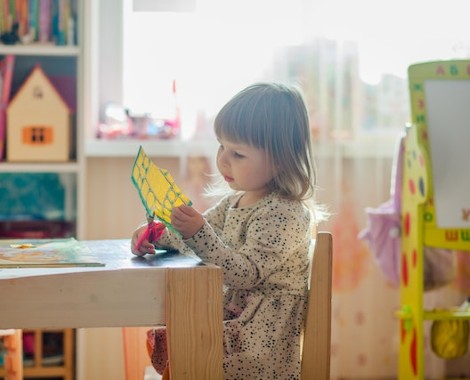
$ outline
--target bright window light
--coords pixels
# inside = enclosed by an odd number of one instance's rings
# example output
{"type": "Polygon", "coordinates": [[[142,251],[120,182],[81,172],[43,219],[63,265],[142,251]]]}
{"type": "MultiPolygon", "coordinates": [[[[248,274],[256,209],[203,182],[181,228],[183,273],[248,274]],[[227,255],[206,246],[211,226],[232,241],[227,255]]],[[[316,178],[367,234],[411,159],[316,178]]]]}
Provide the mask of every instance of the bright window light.
{"type": "MultiPolygon", "coordinates": [[[[470,41],[466,28],[470,5],[467,0],[450,0],[445,3],[437,3],[421,0],[355,0],[196,0],[196,12],[136,12],[132,10],[132,0],[124,0],[124,105],[135,113],[150,113],[165,117],[173,115],[176,101],[180,108],[183,127],[183,139],[193,134],[197,118],[202,115],[209,120],[236,91],[257,80],[276,79],[275,61],[282,49],[305,46],[320,38],[331,40],[338,44],[337,55],[344,43],[352,43],[354,58],[357,62],[357,80],[370,85],[381,83],[385,73],[401,78],[402,93],[406,92],[406,70],[410,64],[432,60],[469,57],[470,41]],[[171,91],[176,81],[176,99],[171,91]]],[[[344,98],[347,85],[334,96],[344,98]]],[[[348,115],[338,118],[336,110],[336,123],[342,122],[348,115]]],[[[361,127],[368,123],[355,120],[361,127]]]]}

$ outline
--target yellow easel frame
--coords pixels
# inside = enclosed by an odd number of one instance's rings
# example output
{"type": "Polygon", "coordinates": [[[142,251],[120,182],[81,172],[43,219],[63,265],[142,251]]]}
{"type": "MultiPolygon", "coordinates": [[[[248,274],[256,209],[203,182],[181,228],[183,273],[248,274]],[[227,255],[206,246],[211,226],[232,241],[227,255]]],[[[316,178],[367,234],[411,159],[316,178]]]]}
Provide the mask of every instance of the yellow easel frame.
{"type": "Polygon", "coordinates": [[[470,60],[456,60],[424,63],[410,66],[408,73],[413,125],[407,128],[403,174],[402,202],[401,285],[400,289],[401,309],[397,314],[400,319],[399,368],[399,380],[424,380],[424,333],[423,320],[460,319],[470,319],[470,313],[449,310],[445,311],[426,311],[423,307],[423,246],[431,246],[466,251],[470,251],[470,229],[445,229],[437,227],[433,202],[432,175],[430,160],[430,154],[424,85],[425,80],[434,79],[470,80],[470,60]]]}

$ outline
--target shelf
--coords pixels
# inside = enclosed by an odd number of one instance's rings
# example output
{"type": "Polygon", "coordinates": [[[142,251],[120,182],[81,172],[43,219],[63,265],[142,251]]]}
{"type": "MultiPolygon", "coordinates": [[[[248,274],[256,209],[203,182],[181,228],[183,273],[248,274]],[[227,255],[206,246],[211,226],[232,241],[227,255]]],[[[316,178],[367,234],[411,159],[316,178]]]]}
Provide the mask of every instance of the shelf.
{"type": "Polygon", "coordinates": [[[157,156],[176,157],[180,156],[183,150],[183,143],[179,140],[154,141],[148,140],[127,140],[90,140],[85,143],[85,155],[88,157],[135,157],[141,145],[144,149],[148,156],[157,156]]]}
{"type": "Polygon", "coordinates": [[[88,157],[135,157],[141,145],[148,156],[161,157],[180,157],[188,155],[204,155],[214,156],[217,150],[217,143],[212,141],[189,141],[185,142],[176,139],[172,140],[100,140],[97,139],[93,140],[88,140],[85,145],[85,155],[88,157]]]}
{"type": "Polygon", "coordinates": [[[447,309],[449,310],[442,310],[424,311],[424,319],[427,320],[451,320],[449,319],[456,320],[470,320],[470,310],[453,310],[447,309]]]}
{"type": "MultiPolygon", "coordinates": [[[[24,361],[23,374],[24,378],[54,378],[59,377],[65,380],[72,380],[74,377],[74,329],[35,329],[33,330],[23,330],[23,333],[29,333],[33,334],[34,354],[33,359],[24,361]],[[57,333],[62,334],[60,358],[49,358],[45,355],[44,338],[44,334],[57,333]]],[[[0,379],[5,377],[5,369],[0,366],[0,379]]]]}
{"type": "MultiPolygon", "coordinates": [[[[449,319],[458,320],[470,320],[470,310],[448,309],[441,310],[424,310],[423,319],[428,320],[451,320],[449,319]]],[[[405,308],[395,312],[395,316],[400,319],[407,320],[414,318],[410,309],[405,308]]]]}
{"type": "MultiPolygon", "coordinates": [[[[85,142],[85,155],[88,157],[135,157],[140,146],[142,145],[145,151],[149,156],[162,157],[167,157],[198,156],[215,156],[218,148],[218,142],[212,138],[209,140],[194,140],[182,141],[177,139],[171,140],[137,140],[132,139],[122,140],[108,140],[92,139],[85,142]]],[[[395,151],[396,143],[396,138],[373,136],[371,137],[359,137],[353,140],[337,141],[322,141],[314,144],[315,155],[318,157],[334,157],[338,155],[346,158],[350,157],[355,158],[392,158],[395,151]]]]}
{"type": "Polygon", "coordinates": [[[23,45],[20,44],[16,45],[0,45],[0,55],[14,54],[14,55],[55,56],[77,56],[80,54],[80,50],[78,46],[61,46],[45,44],[37,44],[23,45]]]}
{"type": "Polygon", "coordinates": [[[2,161],[0,164],[0,173],[16,172],[31,173],[29,172],[40,173],[48,172],[61,173],[78,173],[80,170],[79,164],[76,162],[54,163],[14,163],[2,161]]]}

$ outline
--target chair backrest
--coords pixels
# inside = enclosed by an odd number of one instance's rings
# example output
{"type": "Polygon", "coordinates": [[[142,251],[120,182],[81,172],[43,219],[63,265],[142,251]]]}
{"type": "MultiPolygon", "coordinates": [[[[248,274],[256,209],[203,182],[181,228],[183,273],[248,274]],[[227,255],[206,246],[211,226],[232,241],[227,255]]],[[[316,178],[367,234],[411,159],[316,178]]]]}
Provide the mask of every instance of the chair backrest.
{"type": "Polygon", "coordinates": [[[313,256],[311,263],[311,269],[309,283],[310,287],[308,295],[308,306],[305,320],[302,351],[301,380],[326,380],[330,378],[330,356],[331,334],[331,307],[332,285],[332,258],[333,244],[331,232],[318,232],[316,238],[313,256]]]}

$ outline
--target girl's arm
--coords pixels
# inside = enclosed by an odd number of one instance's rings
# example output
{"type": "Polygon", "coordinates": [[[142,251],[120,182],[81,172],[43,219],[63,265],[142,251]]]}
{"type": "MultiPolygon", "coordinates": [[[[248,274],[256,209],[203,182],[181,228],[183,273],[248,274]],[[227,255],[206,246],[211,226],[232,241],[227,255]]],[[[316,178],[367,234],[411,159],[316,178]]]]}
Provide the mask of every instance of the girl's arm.
{"type": "MultiPolygon", "coordinates": [[[[245,231],[244,241],[237,248],[227,244],[207,221],[195,235],[184,241],[200,258],[223,268],[224,272],[224,283],[229,286],[241,289],[248,289],[260,285],[269,277],[283,268],[290,268],[289,274],[282,274],[276,281],[281,286],[291,287],[288,276],[298,274],[299,270],[304,271],[307,260],[307,255],[310,242],[310,215],[299,208],[285,208],[279,207],[276,212],[269,210],[260,210],[256,215],[252,215],[251,220],[245,231]]],[[[295,279],[291,284],[294,286],[295,279]]]]}

